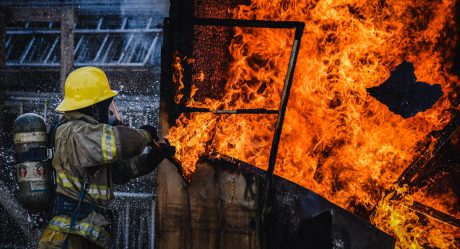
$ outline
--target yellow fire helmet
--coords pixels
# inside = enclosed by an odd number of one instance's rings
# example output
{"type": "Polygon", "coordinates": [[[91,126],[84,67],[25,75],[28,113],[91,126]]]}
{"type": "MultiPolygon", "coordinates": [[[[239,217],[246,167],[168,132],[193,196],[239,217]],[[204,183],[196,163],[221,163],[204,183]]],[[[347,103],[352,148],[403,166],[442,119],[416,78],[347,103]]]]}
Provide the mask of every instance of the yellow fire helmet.
{"type": "Polygon", "coordinates": [[[115,96],[119,93],[118,92],[110,89],[109,83],[106,75],[100,68],[88,66],[89,67],[82,67],[75,70],[69,74],[65,82],[64,98],[55,111],[63,112],[81,109],[95,104],[115,96]]]}

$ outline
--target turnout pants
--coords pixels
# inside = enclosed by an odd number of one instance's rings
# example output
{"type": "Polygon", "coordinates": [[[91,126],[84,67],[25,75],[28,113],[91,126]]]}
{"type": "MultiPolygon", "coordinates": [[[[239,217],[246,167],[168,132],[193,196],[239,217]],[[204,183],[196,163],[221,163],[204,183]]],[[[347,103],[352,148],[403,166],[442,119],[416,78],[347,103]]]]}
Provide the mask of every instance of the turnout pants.
{"type": "Polygon", "coordinates": [[[68,236],[67,249],[97,249],[101,248],[87,239],[81,236],[74,234],[64,233],[50,229],[46,227],[43,232],[39,241],[38,249],[61,249],[68,236]]]}

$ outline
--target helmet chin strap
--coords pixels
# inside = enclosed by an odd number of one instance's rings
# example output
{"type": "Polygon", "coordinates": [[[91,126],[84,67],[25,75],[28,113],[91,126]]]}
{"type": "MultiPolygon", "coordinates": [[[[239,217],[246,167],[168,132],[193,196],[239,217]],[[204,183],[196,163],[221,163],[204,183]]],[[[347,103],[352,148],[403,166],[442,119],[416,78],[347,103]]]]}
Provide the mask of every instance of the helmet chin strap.
{"type": "Polygon", "coordinates": [[[109,124],[109,106],[112,101],[112,98],[105,100],[98,103],[94,105],[78,110],[80,112],[87,115],[92,117],[101,123],[109,124]]]}
{"type": "Polygon", "coordinates": [[[122,119],[117,107],[115,103],[112,98],[108,99],[100,102],[96,104],[79,110],[82,113],[92,117],[101,123],[104,123],[113,126],[119,125],[123,125],[122,119]]]}
{"type": "Polygon", "coordinates": [[[108,115],[107,111],[105,111],[101,108],[96,105],[94,109],[95,119],[96,119],[101,123],[107,123],[108,121],[108,115]]]}

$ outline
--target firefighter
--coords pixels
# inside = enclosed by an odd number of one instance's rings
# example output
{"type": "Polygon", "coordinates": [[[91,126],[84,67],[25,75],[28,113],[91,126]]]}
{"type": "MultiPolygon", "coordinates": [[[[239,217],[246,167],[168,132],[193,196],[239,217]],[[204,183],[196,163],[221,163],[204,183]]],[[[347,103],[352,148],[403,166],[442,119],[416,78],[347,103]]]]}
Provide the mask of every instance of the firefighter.
{"type": "Polygon", "coordinates": [[[56,192],[53,203],[52,217],[46,226],[39,241],[39,248],[108,248],[110,241],[109,227],[111,218],[107,206],[113,198],[113,184],[123,184],[134,178],[144,175],[152,171],[163,159],[174,154],[174,147],[158,142],[156,131],[153,126],[143,126],[139,129],[118,125],[119,119],[113,99],[118,93],[110,89],[109,83],[105,74],[101,69],[94,67],[82,67],[72,72],[66,80],[64,98],[56,109],[63,114],[54,132],[52,130],[55,151],[51,166],[55,169],[56,192]]]}

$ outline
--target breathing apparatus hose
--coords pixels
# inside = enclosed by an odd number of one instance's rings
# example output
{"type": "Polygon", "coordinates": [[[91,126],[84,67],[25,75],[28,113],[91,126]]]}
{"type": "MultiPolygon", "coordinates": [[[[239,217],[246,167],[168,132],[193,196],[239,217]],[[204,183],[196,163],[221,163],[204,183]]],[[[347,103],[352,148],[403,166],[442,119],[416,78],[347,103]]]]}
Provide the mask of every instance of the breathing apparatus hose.
{"type": "MultiPolygon", "coordinates": [[[[78,215],[79,217],[80,212],[80,208],[82,203],[84,199],[84,197],[87,191],[87,188],[89,184],[89,177],[87,173],[86,176],[84,178],[83,185],[81,189],[79,194],[79,198],[78,203],[73,215],[72,214],[71,222],[69,228],[69,233],[74,230],[77,220],[78,215]]],[[[63,249],[67,249],[68,245],[68,236],[67,236],[63,244],[63,249]]]]}

